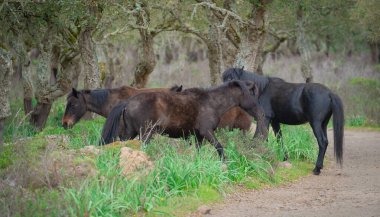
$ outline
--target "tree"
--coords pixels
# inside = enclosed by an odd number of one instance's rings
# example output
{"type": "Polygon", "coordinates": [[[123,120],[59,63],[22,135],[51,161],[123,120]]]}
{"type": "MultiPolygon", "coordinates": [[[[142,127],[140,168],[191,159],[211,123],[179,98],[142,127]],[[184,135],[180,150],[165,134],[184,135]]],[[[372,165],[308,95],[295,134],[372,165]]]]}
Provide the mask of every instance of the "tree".
{"type": "Polygon", "coordinates": [[[83,14],[89,14],[89,16],[85,16],[84,23],[82,23],[83,27],[80,32],[78,39],[79,50],[81,57],[83,65],[83,73],[85,78],[84,83],[84,89],[94,89],[100,87],[100,76],[98,62],[96,52],[95,44],[92,37],[93,33],[95,30],[96,26],[100,19],[102,14],[102,9],[101,5],[94,0],[89,1],[84,1],[85,6],[83,9],[85,13],[83,14]]]}
{"type": "Polygon", "coordinates": [[[54,2],[47,2],[39,3],[29,2],[21,4],[20,2],[13,2],[2,4],[1,23],[5,28],[5,31],[0,35],[1,43],[6,45],[12,49],[16,62],[23,66],[22,72],[24,83],[24,92],[25,112],[31,111],[30,122],[38,129],[42,129],[46,122],[53,101],[59,97],[67,93],[70,89],[73,78],[73,71],[70,66],[77,55],[77,53],[70,43],[71,38],[66,36],[71,36],[74,34],[63,24],[62,11],[62,5],[54,2]],[[34,95],[37,100],[37,104],[33,109],[31,105],[31,99],[34,95]],[[35,74],[35,85],[39,88],[33,88],[33,83],[32,74],[35,74]],[[31,50],[27,56],[28,50],[31,50]]]}
{"type": "Polygon", "coordinates": [[[354,7],[351,11],[352,20],[360,25],[356,26],[363,35],[363,32],[369,44],[371,55],[371,61],[374,63],[380,63],[380,26],[379,22],[380,14],[380,2],[375,0],[357,0],[354,7]]]}
{"type": "Polygon", "coordinates": [[[10,83],[12,72],[12,64],[11,55],[9,51],[4,48],[0,47],[0,147],[3,143],[3,133],[4,123],[5,119],[11,115],[10,107],[9,102],[9,95],[10,87],[11,89],[10,83]]]}
{"type": "Polygon", "coordinates": [[[298,8],[296,13],[297,15],[297,43],[298,49],[301,55],[301,71],[306,83],[313,82],[313,80],[312,69],[310,65],[311,57],[311,45],[307,35],[306,35],[304,26],[305,18],[303,14],[304,14],[304,10],[302,1],[299,1],[299,3],[298,8]]]}

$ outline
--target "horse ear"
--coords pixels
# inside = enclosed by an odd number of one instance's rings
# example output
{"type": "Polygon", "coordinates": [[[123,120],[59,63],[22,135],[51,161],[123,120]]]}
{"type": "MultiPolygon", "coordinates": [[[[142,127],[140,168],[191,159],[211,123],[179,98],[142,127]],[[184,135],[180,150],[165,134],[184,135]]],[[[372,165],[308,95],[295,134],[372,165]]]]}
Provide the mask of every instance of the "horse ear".
{"type": "Polygon", "coordinates": [[[74,97],[78,98],[78,91],[74,88],[72,88],[72,93],[74,97]]]}
{"type": "Polygon", "coordinates": [[[182,85],[178,86],[179,85],[176,85],[172,87],[171,86],[170,91],[175,92],[181,92],[183,87],[182,85]]]}

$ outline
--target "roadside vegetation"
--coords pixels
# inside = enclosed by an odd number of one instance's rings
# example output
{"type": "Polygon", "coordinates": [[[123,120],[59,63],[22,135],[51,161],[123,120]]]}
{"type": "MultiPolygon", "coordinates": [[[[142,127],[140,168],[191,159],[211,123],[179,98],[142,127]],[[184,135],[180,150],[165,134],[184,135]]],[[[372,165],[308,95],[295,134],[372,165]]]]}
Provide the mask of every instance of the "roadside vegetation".
{"type": "Polygon", "coordinates": [[[96,155],[83,154],[80,149],[89,145],[97,145],[104,119],[100,118],[90,121],[81,121],[71,129],[65,130],[59,126],[64,107],[63,102],[55,102],[46,127],[42,132],[35,132],[27,123],[21,112],[15,112],[15,116],[10,120],[5,137],[7,143],[0,155],[0,174],[1,178],[0,205],[1,212],[15,216],[106,216],[121,216],[141,212],[151,215],[160,214],[182,215],[197,208],[201,204],[220,200],[225,193],[236,190],[237,185],[257,189],[264,186],[281,184],[309,174],[316,156],[316,143],[308,127],[284,127],[284,142],[293,165],[291,169],[277,167],[284,157],[283,150],[272,133],[267,143],[253,145],[251,132],[245,134],[237,130],[232,131],[218,130],[217,137],[226,148],[227,162],[221,162],[212,146],[206,142],[198,152],[193,144],[194,138],[187,140],[170,139],[164,136],[158,136],[144,147],[134,141],[115,145],[100,147],[100,154],[96,155]],[[153,168],[144,172],[125,176],[119,166],[120,147],[127,146],[146,152],[154,163],[153,168]],[[79,168],[84,171],[79,174],[70,168],[79,168]]]}

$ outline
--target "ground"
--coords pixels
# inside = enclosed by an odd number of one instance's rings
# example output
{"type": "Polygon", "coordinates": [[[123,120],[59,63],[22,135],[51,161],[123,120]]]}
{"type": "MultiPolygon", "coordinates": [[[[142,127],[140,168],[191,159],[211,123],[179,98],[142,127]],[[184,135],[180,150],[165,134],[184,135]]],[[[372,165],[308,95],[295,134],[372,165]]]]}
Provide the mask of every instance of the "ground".
{"type": "MultiPolygon", "coordinates": [[[[287,186],[277,187],[229,195],[223,203],[211,206],[211,213],[204,216],[237,216],[241,217],[248,216],[301,216],[340,216],[344,217],[351,216],[380,216],[380,132],[349,130],[345,130],[344,164],[342,169],[333,161],[333,145],[329,146],[327,153],[330,160],[319,176],[311,175],[287,186]]],[[[332,130],[329,130],[329,138],[330,144],[333,144],[332,134],[332,130]]],[[[191,215],[198,215],[194,213],[191,215]]]]}

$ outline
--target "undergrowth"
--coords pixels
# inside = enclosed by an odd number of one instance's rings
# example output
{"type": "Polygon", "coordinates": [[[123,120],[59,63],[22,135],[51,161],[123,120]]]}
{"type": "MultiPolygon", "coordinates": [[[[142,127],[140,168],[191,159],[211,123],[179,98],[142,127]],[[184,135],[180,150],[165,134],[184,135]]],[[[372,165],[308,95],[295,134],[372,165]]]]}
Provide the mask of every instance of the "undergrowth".
{"type": "MultiPolygon", "coordinates": [[[[206,141],[200,150],[196,150],[194,137],[187,140],[179,139],[170,139],[164,136],[157,136],[147,145],[140,148],[154,160],[154,168],[148,173],[142,176],[123,176],[118,165],[120,148],[101,148],[102,152],[92,160],[97,173],[89,178],[73,183],[60,185],[55,187],[47,186],[36,189],[30,189],[22,187],[17,189],[0,191],[0,212],[15,216],[121,216],[132,215],[141,212],[151,215],[181,214],[173,208],[182,210],[183,206],[193,209],[201,202],[217,201],[229,189],[236,184],[241,184],[249,188],[259,188],[264,186],[277,184],[310,173],[310,168],[306,166],[315,161],[316,157],[316,142],[309,127],[302,126],[292,127],[282,126],[285,149],[289,154],[291,162],[300,166],[292,172],[287,169],[277,168],[277,163],[284,159],[284,149],[271,132],[267,143],[254,144],[251,133],[244,134],[238,130],[229,131],[225,130],[218,130],[217,137],[224,147],[227,158],[225,162],[221,162],[214,147],[206,141]],[[181,205],[180,201],[187,205],[181,205]]],[[[91,121],[81,121],[71,129],[65,131],[60,125],[60,117],[63,113],[63,105],[58,103],[53,105],[53,112],[47,123],[46,128],[40,132],[35,131],[24,121],[25,117],[21,114],[15,115],[9,125],[6,137],[9,144],[21,138],[29,136],[26,148],[21,149],[30,154],[24,155],[18,154],[20,146],[6,145],[0,153],[0,175],[3,180],[9,178],[6,173],[8,169],[16,164],[20,167],[29,167],[18,162],[21,156],[28,158],[34,156],[33,160],[39,161],[47,151],[43,141],[48,136],[55,135],[67,137],[67,143],[60,144],[59,151],[73,150],[76,154],[80,148],[89,145],[97,145],[104,119],[99,117],[91,121]]],[[[87,159],[76,159],[78,161],[87,159]]]]}

